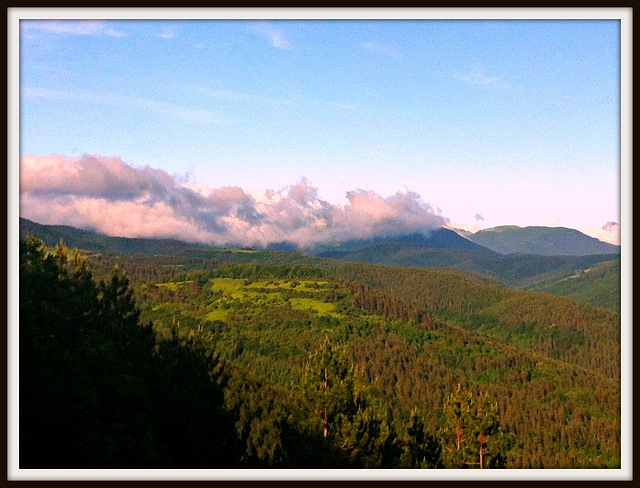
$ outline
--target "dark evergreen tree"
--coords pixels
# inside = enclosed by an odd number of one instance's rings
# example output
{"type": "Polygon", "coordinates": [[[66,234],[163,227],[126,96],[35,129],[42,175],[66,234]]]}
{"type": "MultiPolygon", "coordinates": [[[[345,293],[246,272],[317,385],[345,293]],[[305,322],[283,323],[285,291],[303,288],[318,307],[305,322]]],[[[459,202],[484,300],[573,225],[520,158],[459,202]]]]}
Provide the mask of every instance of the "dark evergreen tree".
{"type": "Polygon", "coordinates": [[[29,236],[20,246],[20,468],[90,468],[235,467],[238,457],[233,440],[233,419],[223,410],[218,360],[207,352],[212,348],[196,337],[160,341],[156,351],[156,338],[152,327],[139,324],[139,317],[126,276],[117,269],[109,281],[96,285],[86,262],[78,253],[70,260],[68,249],[61,242],[52,254],[36,238],[29,236]]]}
{"type": "Polygon", "coordinates": [[[424,423],[420,416],[420,412],[417,407],[411,410],[410,419],[406,429],[406,435],[403,444],[403,451],[400,457],[399,463],[399,467],[404,468],[437,468],[442,467],[440,455],[442,449],[436,437],[426,432],[424,423]]]}

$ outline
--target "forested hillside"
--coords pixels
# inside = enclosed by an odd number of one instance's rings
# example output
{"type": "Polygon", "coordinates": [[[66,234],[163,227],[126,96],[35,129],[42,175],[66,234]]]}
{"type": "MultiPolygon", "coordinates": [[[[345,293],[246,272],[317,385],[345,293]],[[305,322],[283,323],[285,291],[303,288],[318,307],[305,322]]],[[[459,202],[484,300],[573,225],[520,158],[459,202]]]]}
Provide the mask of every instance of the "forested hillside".
{"type": "Polygon", "coordinates": [[[489,277],[512,287],[568,296],[573,299],[616,311],[620,311],[619,292],[619,279],[610,272],[585,274],[612,260],[616,255],[606,254],[581,256],[501,255],[481,248],[446,229],[432,232],[428,238],[420,234],[363,240],[352,240],[340,243],[326,243],[315,247],[312,251],[325,257],[275,249],[262,250],[223,248],[187,243],[169,239],[164,240],[112,237],[70,227],[43,225],[20,218],[20,235],[23,239],[29,233],[39,236],[48,246],[55,246],[61,237],[69,246],[97,252],[96,257],[117,255],[126,260],[133,252],[139,257],[128,262],[128,268],[144,266],[147,261],[149,273],[159,273],[156,262],[167,263],[186,269],[204,267],[221,262],[276,264],[306,264],[327,265],[335,259],[350,261],[412,267],[432,267],[471,271],[468,277],[484,283],[489,277]],[[577,275],[585,279],[572,279],[577,275]]]}
{"type": "Polygon", "coordinates": [[[572,272],[557,270],[544,275],[539,275],[522,284],[524,289],[545,292],[560,296],[566,296],[574,300],[588,303],[615,311],[620,312],[621,274],[621,259],[598,262],[587,268],[578,268],[572,272]]]}
{"type": "Polygon", "coordinates": [[[341,260],[400,266],[423,267],[455,267],[495,278],[513,287],[521,287],[537,280],[547,278],[549,273],[564,273],[587,269],[598,263],[612,260],[612,255],[603,254],[583,256],[551,256],[514,254],[505,256],[476,250],[468,250],[449,248],[424,248],[411,243],[392,242],[369,247],[355,251],[340,251],[323,253],[323,256],[341,260]]]}
{"type": "Polygon", "coordinates": [[[226,251],[248,262],[236,263],[191,255],[109,255],[93,253],[86,259],[62,246],[46,249],[33,237],[21,244],[20,305],[20,405],[21,467],[171,467],[524,468],[614,468],[620,466],[620,320],[619,314],[551,295],[510,289],[498,282],[465,271],[404,268],[329,260],[304,262],[301,254],[274,251],[262,253],[226,251]],[[255,255],[275,257],[271,263],[249,262],[255,255]]]}

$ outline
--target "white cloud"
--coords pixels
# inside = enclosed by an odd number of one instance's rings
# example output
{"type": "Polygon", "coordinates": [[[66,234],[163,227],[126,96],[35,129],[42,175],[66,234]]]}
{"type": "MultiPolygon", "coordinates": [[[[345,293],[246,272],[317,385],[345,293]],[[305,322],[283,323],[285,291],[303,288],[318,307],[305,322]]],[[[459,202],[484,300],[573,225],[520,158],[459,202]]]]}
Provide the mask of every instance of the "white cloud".
{"type": "Polygon", "coordinates": [[[620,245],[621,236],[620,233],[620,224],[614,221],[607,221],[607,223],[600,228],[605,232],[600,232],[596,229],[594,229],[594,233],[593,235],[601,240],[617,245],[620,245]]]}
{"type": "Polygon", "coordinates": [[[43,31],[55,34],[68,35],[76,35],[122,37],[126,35],[122,32],[116,30],[103,21],[99,20],[23,20],[21,23],[21,29],[43,31]]]}
{"type": "Polygon", "coordinates": [[[336,101],[335,105],[343,109],[348,110],[353,110],[355,107],[352,105],[340,103],[338,103],[336,101]]]}
{"type": "Polygon", "coordinates": [[[256,22],[251,22],[250,26],[253,31],[262,35],[266,36],[272,46],[278,48],[288,50],[292,49],[290,42],[285,37],[283,32],[275,27],[272,23],[265,21],[260,21],[256,22]]]}
{"type": "Polygon", "coordinates": [[[347,202],[343,205],[332,204],[318,198],[318,189],[305,179],[280,191],[248,192],[238,187],[212,188],[205,184],[184,183],[164,171],[148,167],[134,168],[120,159],[88,155],[77,158],[54,155],[50,156],[26,156],[21,159],[20,182],[21,216],[46,224],[64,224],[93,229],[106,234],[128,237],[172,237],[190,241],[221,245],[227,244],[263,246],[273,242],[290,241],[303,246],[326,240],[360,238],[425,231],[445,225],[447,220],[422,200],[418,194],[409,191],[384,197],[372,191],[358,190],[347,192],[347,202]]]}

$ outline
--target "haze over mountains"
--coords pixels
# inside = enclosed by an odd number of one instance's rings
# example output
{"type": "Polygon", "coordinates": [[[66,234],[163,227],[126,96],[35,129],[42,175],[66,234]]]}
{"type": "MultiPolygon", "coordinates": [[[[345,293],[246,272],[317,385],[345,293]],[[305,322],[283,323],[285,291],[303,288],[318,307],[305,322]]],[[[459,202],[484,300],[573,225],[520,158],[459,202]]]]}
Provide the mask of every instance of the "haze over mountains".
{"type": "Polygon", "coordinates": [[[308,248],[303,248],[301,251],[320,256],[340,258],[349,252],[360,251],[369,248],[393,244],[402,243],[421,248],[454,249],[483,251],[494,254],[494,251],[475,243],[461,236],[451,229],[441,227],[430,231],[394,235],[378,236],[368,239],[354,239],[345,241],[323,242],[308,248]]]}
{"type": "MultiPolygon", "coordinates": [[[[368,250],[374,252],[382,248],[405,247],[466,250],[505,255],[514,254],[528,254],[546,256],[585,256],[601,254],[620,254],[620,247],[606,243],[575,230],[561,227],[534,227],[501,226],[472,233],[458,229],[450,229],[443,227],[432,230],[402,234],[379,235],[366,239],[349,239],[341,241],[320,242],[312,245],[304,246],[288,241],[275,242],[267,245],[266,249],[303,252],[307,254],[342,259],[353,253],[368,250]]],[[[123,237],[110,236],[69,226],[52,225],[43,225],[21,217],[20,222],[20,236],[24,237],[29,232],[37,234],[49,244],[47,237],[62,235],[67,236],[65,240],[78,241],[78,245],[84,242],[94,246],[99,240],[115,244],[114,239],[128,239],[123,237]]],[[[150,245],[157,246],[159,242],[181,242],[176,239],[155,239],[129,239],[150,245]]],[[[241,243],[226,247],[244,247],[241,243]]]]}

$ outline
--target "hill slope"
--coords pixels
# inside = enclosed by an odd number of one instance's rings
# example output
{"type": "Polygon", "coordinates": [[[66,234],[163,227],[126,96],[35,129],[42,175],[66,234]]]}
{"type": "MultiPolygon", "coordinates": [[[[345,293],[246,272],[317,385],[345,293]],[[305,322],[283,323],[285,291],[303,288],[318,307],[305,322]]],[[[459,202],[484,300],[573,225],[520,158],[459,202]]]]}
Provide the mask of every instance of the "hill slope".
{"type": "Polygon", "coordinates": [[[523,285],[523,289],[544,292],[560,296],[566,296],[574,300],[588,303],[592,305],[606,308],[620,313],[621,273],[620,266],[622,262],[618,259],[596,263],[591,267],[583,269],[578,269],[574,272],[566,272],[556,271],[543,276],[538,276],[535,280],[530,280],[523,285]]]}
{"type": "Polygon", "coordinates": [[[616,409],[619,402],[619,315],[546,294],[518,291],[479,283],[460,273],[442,270],[426,270],[334,261],[331,265],[302,268],[227,264],[216,269],[175,275],[174,281],[147,288],[143,316],[167,328],[174,320],[193,331],[201,327],[213,334],[219,353],[239,369],[261,375],[263,383],[297,391],[308,358],[327,336],[341,345],[354,368],[363,373],[367,397],[388,408],[391,419],[406,419],[414,407],[427,412],[425,424],[431,432],[443,423],[442,406],[450,392],[460,383],[464,389],[486,393],[499,404],[504,432],[513,437],[507,455],[507,467],[579,467],[613,465],[618,454],[619,423],[616,409]]]}
{"type": "Polygon", "coordinates": [[[357,239],[339,242],[327,243],[320,243],[305,251],[311,254],[327,257],[334,257],[339,256],[343,253],[347,253],[359,251],[363,251],[370,248],[400,243],[407,244],[420,248],[453,249],[483,251],[491,254],[495,253],[489,249],[471,241],[461,236],[456,232],[452,230],[444,228],[439,228],[423,233],[414,233],[403,235],[394,236],[376,237],[368,239],[357,239]]]}
{"type": "Polygon", "coordinates": [[[352,261],[399,266],[424,267],[456,267],[499,280],[510,286],[522,287],[549,277],[548,273],[559,272],[563,277],[573,275],[575,271],[590,268],[596,263],[609,260],[611,255],[561,256],[521,255],[522,254],[502,255],[474,250],[426,248],[409,243],[396,242],[377,245],[355,251],[338,251],[324,252],[321,256],[348,261],[352,261]]]}
{"type": "Polygon", "coordinates": [[[550,227],[534,226],[521,228],[516,226],[503,226],[482,230],[468,236],[467,239],[501,254],[512,254],[516,253],[546,255],[568,255],[577,256],[601,254],[614,254],[620,252],[620,247],[607,243],[586,235],[576,230],[560,227],[550,227]]]}
{"type": "Polygon", "coordinates": [[[180,254],[191,251],[196,251],[204,246],[188,243],[172,239],[156,239],[115,237],[99,234],[95,232],[64,225],[43,225],[24,218],[19,218],[19,235],[23,240],[28,233],[38,236],[47,246],[55,246],[62,237],[67,246],[88,250],[110,253],[136,253],[159,254],[180,254]]]}

